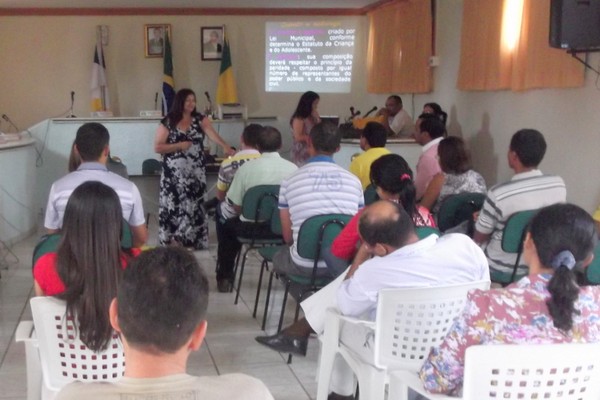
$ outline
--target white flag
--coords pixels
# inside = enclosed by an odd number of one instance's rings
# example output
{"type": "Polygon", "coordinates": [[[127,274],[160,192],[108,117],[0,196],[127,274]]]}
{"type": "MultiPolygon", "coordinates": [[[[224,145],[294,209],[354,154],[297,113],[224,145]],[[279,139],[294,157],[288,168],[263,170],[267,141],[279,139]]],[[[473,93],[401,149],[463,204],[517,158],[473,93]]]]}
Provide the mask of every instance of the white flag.
{"type": "Polygon", "coordinates": [[[108,90],[106,75],[106,70],[103,53],[102,44],[98,41],[95,48],[91,82],[91,107],[92,111],[105,111],[110,109],[108,90]]]}

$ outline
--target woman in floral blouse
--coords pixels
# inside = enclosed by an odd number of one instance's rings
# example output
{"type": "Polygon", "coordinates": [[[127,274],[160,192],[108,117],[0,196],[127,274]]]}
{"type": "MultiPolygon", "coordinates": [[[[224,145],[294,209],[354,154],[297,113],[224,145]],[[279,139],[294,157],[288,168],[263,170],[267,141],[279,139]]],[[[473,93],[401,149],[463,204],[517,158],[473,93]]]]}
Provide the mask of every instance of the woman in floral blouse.
{"type": "Polygon", "coordinates": [[[573,269],[587,266],[592,260],[597,238],[593,218],[582,209],[572,204],[557,204],[541,209],[532,221],[524,243],[524,259],[529,267],[529,275],[506,288],[483,291],[477,290],[470,293],[465,308],[439,348],[434,348],[420,371],[420,376],[426,390],[435,393],[459,395],[462,388],[465,351],[469,346],[503,344],[540,344],[600,341],[600,287],[578,287],[573,269]]]}

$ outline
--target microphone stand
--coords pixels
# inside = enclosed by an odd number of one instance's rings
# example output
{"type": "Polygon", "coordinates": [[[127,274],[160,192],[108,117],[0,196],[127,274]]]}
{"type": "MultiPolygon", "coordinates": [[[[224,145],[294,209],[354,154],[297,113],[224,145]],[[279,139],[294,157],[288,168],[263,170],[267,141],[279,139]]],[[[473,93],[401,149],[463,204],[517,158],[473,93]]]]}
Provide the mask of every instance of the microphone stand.
{"type": "Polygon", "coordinates": [[[208,91],[207,91],[204,93],[208,101],[208,105],[205,109],[205,115],[207,116],[211,116],[209,117],[214,118],[213,115],[213,108],[211,99],[208,91]]]}
{"type": "Polygon", "coordinates": [[[69,113],[66,118],[76,118],[76,117],[73,113],[74,102],[75,92],[73,91],[71,91],[71,103],[69,113]]]}

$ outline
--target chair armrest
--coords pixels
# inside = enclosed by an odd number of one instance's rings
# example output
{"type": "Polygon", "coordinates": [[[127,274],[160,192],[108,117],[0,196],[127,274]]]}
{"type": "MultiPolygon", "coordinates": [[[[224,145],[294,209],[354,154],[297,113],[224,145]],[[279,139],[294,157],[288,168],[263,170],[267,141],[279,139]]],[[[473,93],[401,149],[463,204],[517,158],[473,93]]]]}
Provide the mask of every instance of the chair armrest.
{"type": "Polygon", "coordinates": [[[339,320],[350,324],[363,326],[371,328],[374,330],[376,327],[376,322],[374,321],[358,319],[353,317],[339,315],[339,320]]]}
{"type": "Polygon", "coordinates": [[[340,319],[342,316],[340,312],[335,308],[328,308],[326,311],[326,315],[324,329],[322,336],[324,342],[324,338],[328,337],[330,338],[335,337],[337,344],[337,340],[339,337],[339,331],[340,319]]]}
{"type": "Polygon", "coordinates": [[[422,383],[417,374],[414,372],[403,370],[399,370],[390,373],[389,382],[389,398],[397,400],[407,400],[409,397],[409,389],[419,394],[425,398],[433,400],[441,400],[443,399],[448,400],[452,399],[455,400],[460,400],[460,398],[437,394],[430,393],[425,390],[422,383]]]}
{"type": "Polygon", "coordinates": [[[34,333],[34,326],[33,321],[21,321],[18,325],[15,334],[15,342],[36,342],[38,341],[34,333]]]}
{"type": "Polygon", "coordinates": [[[375,321],[362,320],[352,317],[342,315],[338,309],[334,308],[328,308],[326,311],[326,316],[325,329],[328,329],[329,326],[339,328],[340,322],[348,323],[356,325],[360,325],[368,327],[375,329],[376,325],[375,321]]]}

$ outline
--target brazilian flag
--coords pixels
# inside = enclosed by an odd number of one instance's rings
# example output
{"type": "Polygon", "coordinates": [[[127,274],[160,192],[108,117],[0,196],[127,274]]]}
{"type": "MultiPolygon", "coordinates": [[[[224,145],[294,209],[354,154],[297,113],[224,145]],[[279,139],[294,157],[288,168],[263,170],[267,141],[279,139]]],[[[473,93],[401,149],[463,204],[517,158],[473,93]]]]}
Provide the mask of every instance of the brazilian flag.
{"type": "Polygon", "coordinates": [[[162,91],[162,109],[163,115],[167,114],[171,108],[175,95],[173,72],[172,52],[171,49],[170,39],[168,34],[165,34],[164,49],[164,73],[162,91]]]}
{"type": "Polygon", "coordinates": [[[238,103],[238,98],[235,80],[234,78],[232,66],[230,48],[227,39],[225,39],[222,53],[222,57],[218,82],[216,99],[218,104],[238,103]]]}

